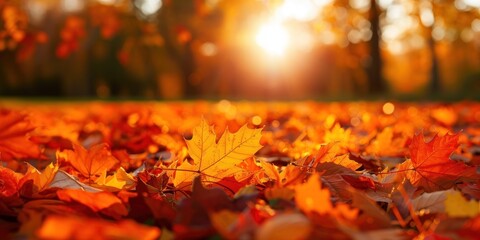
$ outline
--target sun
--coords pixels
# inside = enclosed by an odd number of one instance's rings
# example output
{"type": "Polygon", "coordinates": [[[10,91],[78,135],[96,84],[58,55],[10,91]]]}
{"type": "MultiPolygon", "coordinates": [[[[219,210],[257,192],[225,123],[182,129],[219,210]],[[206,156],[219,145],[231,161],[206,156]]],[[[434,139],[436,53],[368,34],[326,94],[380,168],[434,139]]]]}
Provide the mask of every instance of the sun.
{"type": "Polygon", "coordinates": [[[265,51],[269,54],[275,56],[283,56],[288,45],[289,41],[289,36],[286,29],[281,25],[283,24],[275,22],[271,22],[261,26],[256,36],[256,43],[265,51]]]}

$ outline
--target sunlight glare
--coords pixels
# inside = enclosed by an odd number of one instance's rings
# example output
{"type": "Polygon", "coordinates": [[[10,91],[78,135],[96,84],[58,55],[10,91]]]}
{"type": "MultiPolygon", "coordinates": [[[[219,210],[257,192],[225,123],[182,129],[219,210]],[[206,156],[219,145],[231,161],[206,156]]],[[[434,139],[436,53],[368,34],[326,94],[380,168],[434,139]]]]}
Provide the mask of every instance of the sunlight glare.
{"type": "MultiPolygon", "coordinates": [[[[310,21],[316,18],[322,5],[318,4],[311,0],[286,0],[277,10],[276,15],[281,19],[287,19],[291,18],[300,21],[310,21]]],[[[324,5],[324,2],[320,3],[324,5]]]]}
{"type": "Polygon", "coordinates": [[[85,6],[85,2],[82,0],[63,0],[62,3],[62,7],[65,12],[77,12],[83,10],[85,6]]]}
{"type": "Polygon", "coordinates": [[[289,41],[289,38],[287,32],[283,26],[279,23],[272,22],[274,23],[268,23],[261,27],[259,31],[256,36],[256,43],[263,49],[268,53],[275,56],[282,56],[285,51],[289,41]]]}
{"type": "Polygon", "coordinates": [[[116,3],[118,1],[114,0],[98,0],[99,3],[106,5],[112,5],[116,3]]]}
{"type": "Polygon", "coordinates": [[[43,3],[44,2],[30,1],[29,4],[26,5],[27,10],[29,13],[30,18],[31,18],[33,23],[39,23],[44,17],[48,9],[48,8],[47,4],[43,3]]]}
{"type": "Polygon", "coordinates": [[[370,8],[370,1],[368,0],[350,0],[349,3],[349,5],[353,8],[361,11],[362,12],[368,11],[370,8]]]}
{"type": "Polygon", "coordinates": [[[464,3],[469,6],[477,8],[480,8],[480,1],[476,0],[463,0],[464,3]]]}
{"type": "Polygon", "coordinates": [[[384,114],[389,115],[393,114],[394,110],[395,112],[395,107],[393,103],[389,102],[388,102],[384,104],[382,108],[384,114]]]}
{"type": "Polygon", "coordinates": [[[134,2],[136,3],[135,4],[142,13],[146,16],[152,15],[156,13],[162,6],[162,0],[138,0],[134,2]]]}
{"type": "Polygon", "coordinates": [[[209,57],[215,56],[216,55],[218,51],[217,47],[214,43],[210,42],[206,42],[201,45],[200,50],[203,55],[209,57]]]}

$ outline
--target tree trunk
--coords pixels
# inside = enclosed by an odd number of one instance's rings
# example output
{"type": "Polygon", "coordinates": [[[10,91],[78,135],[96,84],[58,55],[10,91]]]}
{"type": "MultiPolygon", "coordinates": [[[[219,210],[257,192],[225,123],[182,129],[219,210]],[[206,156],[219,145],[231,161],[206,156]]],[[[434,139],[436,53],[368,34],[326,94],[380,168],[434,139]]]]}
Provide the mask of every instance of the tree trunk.
{"type": "Polygon", "coordinates": [[[369,18],[371,25],[372,36],[370,42],[370,54],[371,60],[369,68],[368,66],[369,86],[369,93],[373,94],[377,94],[384,93],[386,89],[382,77],[382,62],[380,50],[380,31],[379,20],[380,10],[377,5],[375,0],[371,0],[371,5],[369,14],[369,18]]]}
{"type": "Polygon", "coordinates": [[[161,9],[159,14],[158,27],[159,31],[164,39],[165,48],[168,54],[176,63],[178,67],[181,72],[181,76],[183,84],[183,97],[189,98],[193,98],[198,96],[198,91],[197,86],[195,86],[191,83],[190,78],[195,69],[192,49],[191,48],[191,40],[183,45],[179,45],[175,43],[175,36],[172,36],[172,33],[168,26],[172,21],[176,21],[171,19],[174,12],[166,12],[169,11],[173,11],[173,9],[167,9],[167,6],[161,9]]]}
{"type": "Polygon", "coordinates": [[[429,37],[428,46],[430,51],[431,57],[431,64],[430,85],[430,94],[435,95],[439,94],[441,90],[440,76],[439,71],[438,57],[436,53],[435,46],[435,41],[432,36],[431,34],[432,30],[432,27],[430,27],[429,32],[430,33],[429,37]]]}

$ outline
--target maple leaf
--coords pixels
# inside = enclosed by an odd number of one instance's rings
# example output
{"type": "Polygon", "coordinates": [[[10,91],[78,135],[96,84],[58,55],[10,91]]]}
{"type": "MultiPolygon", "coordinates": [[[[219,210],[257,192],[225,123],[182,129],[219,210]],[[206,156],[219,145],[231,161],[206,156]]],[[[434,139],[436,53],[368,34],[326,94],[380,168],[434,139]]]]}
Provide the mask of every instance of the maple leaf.
{"type": "Polygon", "coordinates": [[[24,202],[20,199],[19,190],[19,181],[21,177],[18,173],[16,173],[11,169],[0,166],[0,215],[4,215],[8,213],[15,215],[15,213],[9,210],[9,206],[20,206],[24,202]]]}
{"type": "Polygon", "coordinates": [[[358,216],[358,209],[352,209],[346,204],[342,203],[338,203],[334,206],[332,203],[330,198],[331,196],[329,189],[322,188],[322,183],[320,179],[321,175],[319,173],[315,173],[308,179],[306,183],[299,185],[295,186],[295,201],[298,207],[302,210],[307,213],[315,213],[321,215],[328,214],[340,220],[346,220],[350,221],[354,219],[358,216]]]}
{"type": "Polygon", "coordinates": [[[410,159],[399,165],[399,172],[404,172],[407,179],[416,187],[421,187],[427,192],[449,189],[459,182],[467,182],[479,180],[480,176],[476,173],[476,169],[461,162],[457,162],[450,159],[450,155],[458,146],[458,135],[446,135],[440,138],[437,134],[429,143],[425,142],[423,134],[419,134],[414,137],[410,146],[411,159],[410,159]]]}
{"type": "Polygon", "coordinates": [[[185,161],[177,168],[173,182],[176,187],[183,183],[192,180],[195,175],[202,174],[210,181],[218,181],[225,177],[241,170],[237,165],[257,152],[262,146],[260,142],[262,128],[258,129],[249,129],[246,124],[240,128],[236,133],[232,133],[227,129],[216,143],[216,136],[212,128],[202,119],[201,124],[193,129],[193,135],[192,139],[186,141],[188,152],[194,163],[193,165],[185,161]]]}
{"type": "Polygon", "coordinates": [[[19,185],[21,186],[22,195],[33,196],[49,188],[49,184],[53,181],[58,170],[58,165],[51,163],[41,172],[33,166],[27,162],[27,171],[20,181],[19,185]]]}
{"type": "Polygon", "coordinates": [[[349,128],[345,129],[341,127],[339,123],[336,123],[334,127],[326,132],[323,140],[327,143],[337,143],[340,149],[345,149],[349,147],[354,138],[354,136],[352,136],[352,130],[349,128]]]}
{"type": "Polygon", "coordinates": [[[93,146],[87,150],[82,146],[77,144],[73,144],[73,150],[65,150],[57,153],[57,159],[64,159],[67,161],[78,171],[85,177],[90,180],[94,180],[92,178],[100,176],[105,170],[108,170],[115,165],[118,161],[111,153],[108,149],[107,144],[102,143],[93,146]]]}
{"type": "Polygon", "coordinates": [[[347,167],[348,168],[354,170],[358,169],[362,164],[356,162],[350,159],[350,154],[338,154],[342,152],[341,151],[339,144],[335,142],[325,145],[321,146],[319,150],[314,154],[308,158],[299,161],[298,164],[314,168],[318,166],[321,163],[330,162],[347,167]]]}
{"type": "Polygon", "coordinates": [[[295,200],[299,208],[306,212],[315,212],[319,214],[325,214],[331,211],[333,208],[332,204],[330,200],[330,191],[327,189],[322,189],[322,187],[319,174],[314,174],[309,178],[305,184],[298,185],[295,189],[295,200]]]}
{"type": "Polygon", "coordinates": [[[0,160],[2,161],[15,159],[34,158],[38,158],[40,155],[40,151],[37,145],[30,141],[28,134],[34,130],[34,127],[26,120],[26,116],[19,113],[15,112],[4,111],[0,110],[0,160]]]}
{"type": "Polygon", "coordinates": [[[279,171],[276,166],[270,163],[263,161],[260,162],[264,170],[266,176],[271,179],[275,181],[276,187],[283,187],[295,184],[300,183],[304,180],[306,172],[306,168],[301,168],[291,165],[286,166],[284,170],[280,172],[279,171]]]}
{"type": "Polygon", "coordinates": [[[370,153],[376,156],[384,157],[389,156],[401,156],[403,148],[407,139],[403,137],[395,138],[394,135],[394,129],[391,127],[386,127],[381,132],[377,134],[376,139],[366,148],[366,152],[370,153]]]}
{"type": "Polygon", "coordinates": [[[115,190],[119,190],[132,187],[135,183],[135,180],[133,176],[126,172],[123,168],[124,167],[120,167],[114,174],[110,176],[106,176],[106,169],[95,182],[95,183],[101,187],[106,187],[104,188],[115,190]]]}
{"type": "Polygon", "coordinates": [[[59,169],[58,165],[51,163],[42,171],[27,163],[27,171],[24,176],[20,179],[19,183],[20,189],[20,194],[25,197],[36,198],[42,198],[46,197],[48,193],[44,191],[51,188],[72,189],[78,189],[90,192],[97,192],[101,190],[89,186],[85,184],[80,182],[73,176],[59,169]]]}

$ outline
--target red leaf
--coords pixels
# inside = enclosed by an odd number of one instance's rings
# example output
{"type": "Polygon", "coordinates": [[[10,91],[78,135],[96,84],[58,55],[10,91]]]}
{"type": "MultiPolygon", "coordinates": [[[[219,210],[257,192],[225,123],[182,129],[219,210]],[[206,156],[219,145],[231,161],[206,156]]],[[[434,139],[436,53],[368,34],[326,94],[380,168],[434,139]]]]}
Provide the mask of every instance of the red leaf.
{"type": "Polygon", "coordinates": [[[450,155],[458,146],[458,135],[446,135],[440,138],[437,134],[429,143],[425,142],[423,134],[419,134],[414,137],[410,146],[411,160],[407,160],[399,166],[399,171],[405,171],[405,175],[415,187],[419,187],[428,192],[449,189],[459,182],[471,182],[480,179],[480,175],[476,174],[476,168],[468,166],[462,162],[457,162],[450,159],[450,155]]]}
{"type": "Polygon", "coordinates": [[[19,176],[13,171],[7,168],[0,167],[0,216],[5,214],[10,215],[13,213],[8,207],[20,206],[24,202],[20,199],[19,192],[19,176]]]}

